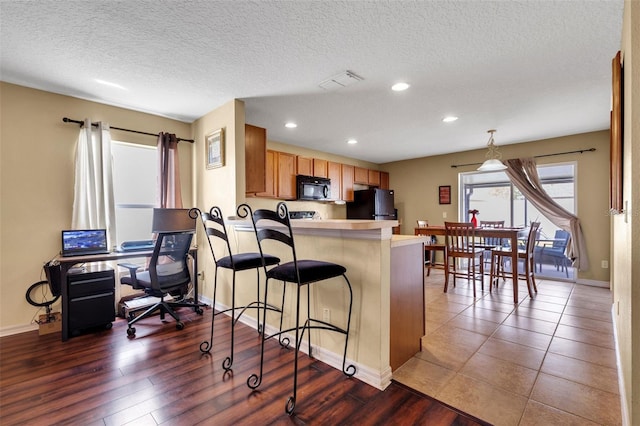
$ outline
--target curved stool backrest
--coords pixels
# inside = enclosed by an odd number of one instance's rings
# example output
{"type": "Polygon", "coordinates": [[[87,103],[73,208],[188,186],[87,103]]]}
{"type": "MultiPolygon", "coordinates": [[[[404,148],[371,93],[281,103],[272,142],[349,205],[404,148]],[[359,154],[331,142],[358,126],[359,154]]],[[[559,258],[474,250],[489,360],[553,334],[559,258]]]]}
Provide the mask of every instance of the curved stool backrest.
{"type": "Polygon", "coordinates": [[[284,244],[290,247],[292,252],[293,261],[297,268],[297,259],[294,240],[287,205],[283,202],[279,202],[275,211],[264,209],[259,209],[252,213],[252,220],[260,252],[263,253],[262,245],[264,240],[273,240],[284,244]],[[274,222],[282,226],[283,230],[275,229],[272,226],[267,228],[268,222],[274,222]]]}

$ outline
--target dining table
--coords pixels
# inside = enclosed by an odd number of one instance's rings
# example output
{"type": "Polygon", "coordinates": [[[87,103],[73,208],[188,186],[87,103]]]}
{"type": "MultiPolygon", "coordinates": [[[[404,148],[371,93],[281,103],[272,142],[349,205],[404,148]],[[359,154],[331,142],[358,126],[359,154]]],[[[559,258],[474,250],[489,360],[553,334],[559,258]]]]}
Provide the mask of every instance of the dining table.
{"type": "MultiPolygon", "coordinates": [[[[518,276],[517,272],[518,258],[518,241],[522,233],[525,229],[521,227],[477,227],[475,230],[475,237],[494,238],[500,238],[510,241],[512,269],[516,273],[512,273],[513,287],[513,295],[514,303],[518,304],[518,276]]],[[[414,231],[414,235],[437,235],[444,236],[446,232],[444,225],[431,225],[422,227],[416,227],[414,231]]]]}

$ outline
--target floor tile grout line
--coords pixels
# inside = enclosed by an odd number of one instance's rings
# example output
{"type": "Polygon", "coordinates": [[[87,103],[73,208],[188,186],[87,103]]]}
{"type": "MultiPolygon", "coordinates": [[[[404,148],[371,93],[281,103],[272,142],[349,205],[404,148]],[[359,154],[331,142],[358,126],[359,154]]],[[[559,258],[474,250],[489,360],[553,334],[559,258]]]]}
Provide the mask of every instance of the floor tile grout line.
{"type": "MultiPolygon", "coordinates": [[[[529,401],[535,401],[531,397],[533,391],[539,379],[540,375],[542,371],[542,367],[546,358],[550,351],[549,350],[553,341],[556,336],[557,329],[561,324],[562,317],[566,314],[566,311],[569,301],[574,293],[575,291],[575,283],[571,283],[571,289],[568,294],[564,297],[565,303],[564,301],[562,312],[559,312],[559,316],[557,320],[549,323],[554,323],[555,325],[553,333],[545,350],[544,351],[544,355],[539,367],[536,372],[536,377],[530,391],[528,396],[526,396],[527,400],[527,403],[521,414],[520,419],[518,423],[520,423],[528,405],[529,405],[529,401]]],[[[462,365],[459,369],[455,371],[455,374],[465,375],[461,372],[468,363],[471,358],[477,354],[482,347],[490,338],[494,336],[498,329],[503,325],[509,326],[509,324],[505,324],[509,317],[510,317],[517,312],[518,307],[520,307],[525,300],[532,300],[525,297],[517,303],[517,304],[507,315],[501,322],[497,323],[498,325],[494,331],[488,336],[471,330],[464,330],[473,332],[484,337],[484,341],[462,365]]],[[[438,329],[457,318],[464,314],[462,313],[478,303],[478,299],[483,300],[489,300],[487,297],[492,293],[488,293],[483,292],[482,296],[473,300],[466,309],[459,312],[452,318],[439,325],[438,329]]],[[[522,396],[521,395],[480,379],[477,379],[473,378],[478,381],[484,382],[492,386],[515,395],[522,396]]],[[[569,414],[577,416],[581,418],[588,419],[581,415],[573,413],[568,412],[560,409],[556,407],[552,407],[569,414]]],[[[446,385],[446,383],[441,385],[440,389],[444,388],[446,385]]],[[[482,306],[478,306],[478,308],[483,308],[491,310],[490,308],[486,308],[482,306]]],[[[537,332],[533,330],[523,329],[532,332],[537,332]]],[[[546,404],[536,401],[536,402],[541,404],[546,405],[546,404]]],[[[497,301],[493,301],[496,303],[502,303],[497,301]]],[[[499,310],[494,312],[499,312],[504,313],[499,310]]],[[[536,320],[536,318],[529,318],[533,320],[536,320]]],[[[449,379],[447,383],[451,381],[453,379],[449,379]]],[[[451,327],[459,328],[454,325],[451,327]]],[[[600,332],[597,330],[590,330],[593,331],[600,332]]],[[[532,309],[536,309],[533,306],[532,309]]],[[[544,332],[539,334],[545,334],[544,332]]],[[[599,389],[598,387],[593,389],[599,389]]],[[[548,303],[553,303],[551,302],[545,302],[548,303]]],[[[577,360],[579,359],[573,358],[577,360]]],[[[545,309],[538,309],[541,310],[545,309]]]]}

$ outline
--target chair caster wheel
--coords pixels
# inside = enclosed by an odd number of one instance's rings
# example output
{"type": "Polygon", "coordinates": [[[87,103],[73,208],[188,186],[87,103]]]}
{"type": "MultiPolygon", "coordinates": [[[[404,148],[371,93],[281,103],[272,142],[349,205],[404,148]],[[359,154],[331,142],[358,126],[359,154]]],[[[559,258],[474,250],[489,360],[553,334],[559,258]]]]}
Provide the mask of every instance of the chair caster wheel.
{"type": "Polygon", "coordinates": [[[203,309],[200,308],[196,308],[195,312],[200,315],[203,315],[203,309]]]}
{"type": "Polygon", "coordinates": [[[132,327],[127,329],[127,335],[130,336],[134,336],[136,332],[136,331],[135,327],[132,327]]]}
{"type": "Polygon", "coordinates": [[[112,323],[108,323],[106,324],[105,325],[105,329],[108,330],[112,328],[113,324],[112,323]]]}
{"type": "Polygon", "coordinates": [[[184,323],[180,321],[179,320],[176,324],[176,328],[179,330],[185,329],[184,328],[184,323]]]}

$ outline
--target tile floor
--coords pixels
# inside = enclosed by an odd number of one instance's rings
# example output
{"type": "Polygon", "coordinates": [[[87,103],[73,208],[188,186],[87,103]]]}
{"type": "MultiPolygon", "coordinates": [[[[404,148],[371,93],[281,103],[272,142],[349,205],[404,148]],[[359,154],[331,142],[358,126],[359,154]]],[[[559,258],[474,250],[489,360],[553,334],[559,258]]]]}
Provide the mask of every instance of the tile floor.
{"type": "Polygon", "coordinates": [[[444,275],[442,271],[432,270],[430,277],[425,277],[426,319],[426,334],[422,342],[422,351],[394,372],[393,379],[494,425],[621,425],[621,416],[611,311],[611,296],[608,289],[548,280],[538,280],[538,293],[534,299],[529,298],[524,281],[519,282],[519,304],[513,304],[513,289],[509,279],[490,294],[487,285],[474,301],[471,286],[464,280],[458,279],[457,286],[443,294],[444,275]]]}

